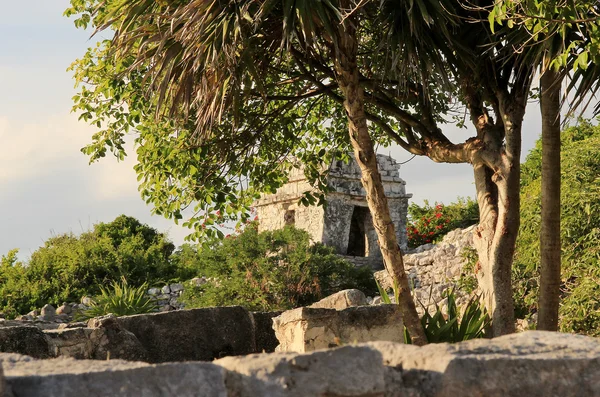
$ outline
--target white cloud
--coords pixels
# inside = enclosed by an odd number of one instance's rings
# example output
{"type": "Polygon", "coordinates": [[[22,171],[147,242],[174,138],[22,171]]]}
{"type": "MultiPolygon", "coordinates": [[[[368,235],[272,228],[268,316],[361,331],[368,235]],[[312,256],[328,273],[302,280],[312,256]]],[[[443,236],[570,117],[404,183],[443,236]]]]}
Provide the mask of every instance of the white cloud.
{"type": "Polygon", "coordinates": [[[0,116],[0,162],[0,183],[5,184],[12,181],[48,173],[61,164],[69,164],[74,162],[78,165],[85,164],[87,159],[78,151],[89,139],[90,135],[85,125],[77,123],[75,116],[54,116],[42,123],[25,123],[19,124],[5,116],[0,116]]]}

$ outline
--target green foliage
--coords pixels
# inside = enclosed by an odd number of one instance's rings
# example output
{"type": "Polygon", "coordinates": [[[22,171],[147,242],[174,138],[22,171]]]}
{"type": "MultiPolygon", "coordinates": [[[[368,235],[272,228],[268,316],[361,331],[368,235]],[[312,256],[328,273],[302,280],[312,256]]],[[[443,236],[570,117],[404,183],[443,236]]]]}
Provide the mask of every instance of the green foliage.
{"type": "Polygon", "coordinates": [[[128,284],[124,276],[120,282],[112,282],[110,289],[100,286],[100,295],[93,300],[89,308],[81,314],[80,319],[87,319],[102,316],[111,313],[117,316],[121,316],[139,314],[150,313],[156,311],[157,306],[153,299],[146,295],[148,284],[144,283],[138,287],[133,287],[128,284]]]}
{"type": "Polygon", "coordinates": [[[478,256],[477,251],[473,248],[465,247],[462,253],[462,257],[467,261],[463,266],[462,271],[457,283],[457,288],[460,290],[470,294],[477,288],[478,284],[477,279],[475,275],[475,267],[478,260],[478,256]]]}
{"type": "MultiPolygon", "coordinates": [[[[436,309],[433,316],[426,307],[425,312],[421,320],[427,339],[429,343],[453,343],[473,339],[482,338],[486,337],[485,329],[491,325],[491,320],[482,307],[479,301],[479,297],[471,297],[461,316],[459,309],[456,304],[456,300],[454,291],[448,291],[446,295],[448,299],[448,314],[444,315],[441,308],[436,304],[436,309]]],[[[405,329],[405,343],[410,343],[410,337],[405,329]]]]}
{"type": "Polygon", "coordinates": [[[232,305],[241,305],[253,310],[282,310],[310,304],[341,289],[356,288],[366,293],[374,293],[376,289],[372,277],[372,270],[365,268],[357,268],[334,254],[332,249],[319,244],[311,244],[308,233],[290,226],[280,230],[258,233],[257,228],[250,225],[241,234],[230,236],[222,241],[216,241],[195,254],[190,246],[175,255],[183,266],[213,280],[199,287],[187,286],[181,300],[188,308],[197,307],[232,305]]]}
{"type": "Polygon", "coordinates": [[[0,272],[0,310],[9,316],[26,313],[47,303],[58,305],[66,301],[78,301],[83,295],[95,295],[100,293],[100,286],[126,278],[132,286],[137,287],[147,282],[152,284],[167,281],[177,276],[176,265],[169,260],[174,248],[164,235],[131,217],[121,216],[109,223],[101,223],[94,226],[93,230],[77,236],[66,234],[53,237],[46,241],[44,246],[35,251],[27,263],[16,262],[15,250],[3,257],[0,272]]]}
{"type": "MultiPolygon", "coordinates": [[[[561,218],[562,264],[562,302],[559,311],[559,326],[562,331],[590,334],[596,336],[600,335],[600,304],[597,297],[600,296],[600,244],[600,217],[596,216],[600,211],[600,128],[586,121],[580,121],[578,126],[568,128],[562,133],[561,218]]],[[[541,186],[540,174],[541,158],[541,145],[539,141],[535,149],[531,152],[523,166],[523,180],[521,194],[521,228],[517,244],[513,273],[516,308],[518,317],[526,317],[535,311],[538,295],[538,271],[540,250],[539,237],[540,232],[541,186]]]]}
{"type": "MultiPolygon", "coordinates": [[[[425,332],[428,343],[454,343],[472,339],[483,338],[487,336],[485,330],[491,325],[491,320],[479,302],[479,297],[474,297],[470,299],[461,315],[461,310],[456,304],[456,298],[454,290],[446,291],[445,295],[448,299],[447,310],[447,314],[444,314],[437,303],[435,313],[430,313],[428,308],[422,305],[425,312],[421,318],[421,323],[425,332]]],[[[391,299],[388,293],[376,282],[383,303],[388,304],[392,303],[391,299]]],[[[412,344],[411,339],[406,327],[404,327],[404,340],[406,344],[412,344]]],[[[398,296],[399,292],[397,284],[394,284],[393,291],[395,298],[395,302],[398,302],[398,296]]]]}
{"type": "Polygon", "coordinates": [[[457,228],[465,228],[479,222],[479,212],[477,202],[470,198],[465,199],[459,197],[456,202],[446,205],[436,202],[433,207],[426,199],[422,207],[413,202],[408,209],[409,220],[407,228],[408,238],[408,244],[411,249],[427,243],[439,241],[448,232],[457,228]]]}

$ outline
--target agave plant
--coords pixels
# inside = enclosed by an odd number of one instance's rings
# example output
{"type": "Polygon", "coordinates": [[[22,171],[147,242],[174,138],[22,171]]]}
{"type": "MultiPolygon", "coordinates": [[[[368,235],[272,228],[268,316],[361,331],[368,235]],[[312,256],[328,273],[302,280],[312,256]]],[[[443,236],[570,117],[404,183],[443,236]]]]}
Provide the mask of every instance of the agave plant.
{"type": "MultiPolygon", "coordinates": [[[[491,320],[483,307],[482,307],[478,296],[474,296],[467,303],[461,316],[461,311],[456,302],[456,295],[454,289],[450,289],[445,295],[448,299],[447,308],[447,315],[444,314],[439,304],[435,304],[435,311],[432,315],[426,306],[419,302],[425,311],[421,319],[421,323],[425,332],[428,343],[441,343],[446,342],[453,343],[473,339],[482,338],[486,337],[486,330],[491,324],[491,320]]],[[[393,303],[387,291],[377,282],[377,286],[383,303],[389,304],[393,303]]],[[[405,343],[410,344],[411,340],[409,333],[405,326],[404,331],[404,337],[405,343]]],[[[398,286],[396,282],[392,289],[397,300],[398,286]]]]}
{"type": "Polygon", "coordinates": [[[111,313],[117,316],[121,316],[148,313],[156,311],[157,306],[154,300],[145,294],[149,285],[145,283],[138,287],[129,286],[125,278],[122,278],[120,283],[113,282],[110,289],[101,287],[101,294],[92,301],[89,308],[81,314],[80,318],[85,319],[93,318],[111,313]]]}

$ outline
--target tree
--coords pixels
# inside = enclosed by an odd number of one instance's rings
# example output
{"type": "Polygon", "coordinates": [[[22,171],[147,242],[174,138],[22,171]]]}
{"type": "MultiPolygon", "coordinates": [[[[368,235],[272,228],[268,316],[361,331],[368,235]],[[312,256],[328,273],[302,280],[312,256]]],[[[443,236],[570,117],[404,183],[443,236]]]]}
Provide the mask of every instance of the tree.
{"type": "Polygon", "coordinates": [[[186,223],[201,232],[202,226],[223,218],[216,212],[225,207],[228,214],[245,214],[239,196],[248,192],[269,191],[281,184],[290,153],[310,165],[308,174],[318,187],[325,189],[316,154],[327,155],[327,161],[345,151],[349,140],[362,170],[369,203],[388,271],[400,281],[404,317],[413,337],[422,338],[384,198],[374,156],[373,138],[388,143],[390,139],[413,154],[428,156],[437,162],[473,164],[481,222],[475,237],[479,256],[478,277],[484,290],[486,305],[492,314],[495,336],[515,330],[510,273],[519,220],[519,169],[521,124],[534,68],[503,39],[505,32],[494,35],[490,25],[479,21],[483,12],[460,9],[458,2],[418,1],[415,7],[389,2],[306,2],[284,3],[273,1],[214,2],[184,1],[171,5],[142,0],[120,3],[73,0],[69,13],[83,13],[75,24],[116,29],[115,37],[97,50],[90,50],[75,67],[78,80],[92,84],[82,87],[76,106],[87,121],[109,125],[97,134],[87,151],[93,159],[103,156],[108,148],[122,156],[123,132],[132,127],[141,131],[137,141],[142,195],[154,203],[158,212],[179,219],[182,208],[197,200],[204,223],[193,217],[186,223]],[[453,102],[464,102],[478,133],[463,143],[452,143],[438,126],[453,102]],[[236,190],[223,175],[245,176],[253,190],[236,190]],[[340,129],[345,118],[350,131],[346,138],[327,128],[327,119],[340,129]],[[156,122],[155,109],[160,116],[167,113],[179,122],[156,122]],[[287,123],[300,128],[291,132],[287,123]]]}
{"type": "MultiPolygon", "coordinates": [[[[520,36],[513,44],[530,54],[535,63],[539,63],[540,71],[540,102],[542,117],[542,200],[541,214],[542,226],[540,230],[541,247],[540,266],[540,287],[538,329],[557,331],[558,327],[561,275],[560,204],[560,181],[561,169],[560,165],[561,83],[571,67],[576,72],[573,82],[582,81],[577,88],[575,104],[580,104],[591,89],[593,82],[598,79],[597,71],[588,68],[590,59],[599,61],[595,48],[600,38],[598,34],[598,2],[538,1],[504,0],[495,4],[490,13],[490,23],[507,21],[507,25],[511,27],[517,24],[525,26],[529,35],[520,36]]],[[[569,88],[577,87],[572,83],[569,88]]]]}

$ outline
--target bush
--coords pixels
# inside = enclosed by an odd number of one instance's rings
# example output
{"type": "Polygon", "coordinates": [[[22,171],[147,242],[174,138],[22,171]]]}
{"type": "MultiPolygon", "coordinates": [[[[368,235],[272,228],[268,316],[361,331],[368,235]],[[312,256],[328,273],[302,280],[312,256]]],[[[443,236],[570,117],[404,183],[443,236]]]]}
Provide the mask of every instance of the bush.
{"type": "MultiPolygon", "coordinates": [[[[566,129],[561,136],[562,146],[561,236],[562,242],[562,302],[560,308],[560,331],[582,333],[596,336],[600,336],[600,304],[597,299],[600,294],[600,218],[596,215],[600,213],[600,127],[581,120],[578,126],[566,129]]],[[[541,141],[537,145],[528,156],[522,168],[523,172],[521,196],[521,227],[517,243],[513,275],[517,316],[523,318],[535,312],[538,298],[538,271],[540,250],[541,166],[541,141]]]]}
{"type": "Polygon", "coordinates": [[[121,216],[109,223],[101,223],[94,226],[93,230],[80,235],[66,234],[50,238],[44,245],[33,253],[28,263],[17,262],[15,250],[3,257],[0,272],[0,310],[10,317],[41,307],[47,303],[58,305],[67,301],[79,301],[83,295],[95,296],[101,292],[100,286],[109,284],[125,277],[133,287],[137,287],[147,282],[152,284],[170,280],[177,274],[176,265],[169,260],[174,248],[164,235],[131,217],[121,216]]]}
{"type": "Polygon", "coordinates": [[[331,248],[318,244],[310,244],[308,232],[288,226],[281,230],[258,233],[256,225],[250,225],[241,234],[217,241],[193,255],[190,246],[175,254],[180,266],[190,269],[195,269],[196,275],[201,275],[216,280],[197,287],[186,287],[182,300],[188,308],[212,306],[240,305],[252,310],[262,311],[283,310],[311,304],[326,296],[343,289],[356,288],[368,294],[375,293],[376,289],[371,270],[366,268],[358,268],[336,255],[331,248]]]}
{"type": "Polygon", "coordinates": [[[138,287],[130,287],[124,277],[120,283],[113,282],[110,290],[100,287],[101,294],[92,300],[90,307],[79,316],[79,319],[88,319],[105,315],[110,313],[119,316],[150,313],[156,311],[157,306],[154,300],[146,295],[148,285],[146,282],[138,287]]]}
{"type": "Polygon", "coordinates": [[[412,202],[408,209],[408,216],[409,220],[407,228],[408,240],[408,244],[409,248],[415,248],[421,245],[439,241],[448,232],[457,228],[465,228],[479,222],[479,214],[477,202],[470,198],[464,199],[459,197],[456,202],[448,205],[437,203],[432,207],[427,200],[422,207],[412,202]]]}
{"type": "MultiPolygon", "coordinates": [[[[441,308],[436,303],[436,310],[432,315],[428,308],[423,306],[425,311],[421,319],[421,323],[428,343],[454,343],[467,340],[487,337],[486,330],[491,324],[491,320],[482,306],[478,296],[472,297],[467,303],[463,311],[456,305],[456,298],[454,290],[445,291],[445,295],[448,299],[447,308],[447,314],[444,314],[441,308]]],[[[391,299],[388,293],[377,282],[377,287],[383,303],[388,304],[392,303],[391,299]]],[[[412,343],[408,330],[404,326],[404,341],[407,345],[412,343]]],[[[398,302],[399,296],[398,284],[394,284],[393,291],[395,302],[398,302]]]]}

